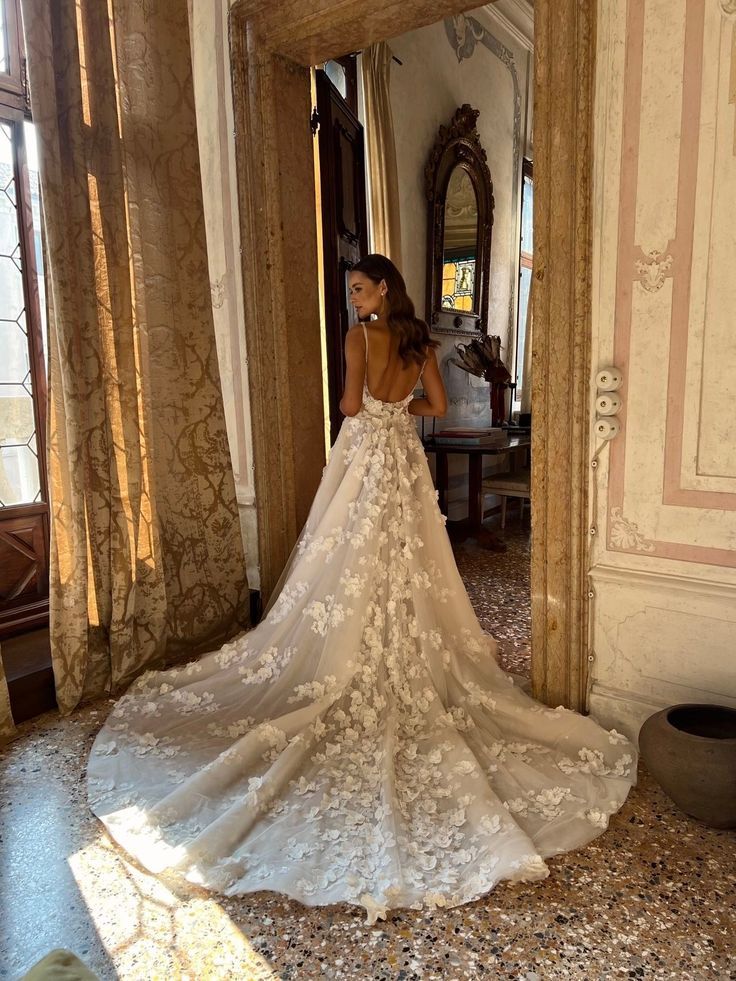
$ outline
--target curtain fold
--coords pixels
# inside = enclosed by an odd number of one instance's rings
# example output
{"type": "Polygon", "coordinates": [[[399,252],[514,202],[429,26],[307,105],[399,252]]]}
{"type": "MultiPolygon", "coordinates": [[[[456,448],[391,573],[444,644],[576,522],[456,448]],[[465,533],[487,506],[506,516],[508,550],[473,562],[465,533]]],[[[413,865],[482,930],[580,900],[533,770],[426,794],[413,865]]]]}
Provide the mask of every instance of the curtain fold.
{"type": "Polygon", "coordinates": [[[1,647],[0,650],[0,745],[13,736],[15,732],[15,727],[11,709],[8,689],[2,660],[1,647]]]}
{"type": "Polygon", "coordinates": [[[392,51],[386,42],[379,42],[363,50],[362,65],[368,158],[373,247],[375,251],[387,256],[401,270],[401,235],[398,173],[390,95],[390,77],[392,51]]]}
{"type": "Polygon", "coordinates": [[[33,111],[39,139],[41,185],[48,255],[49,339],[49,468],[52,526],[50,569],[51,643],[58,704],[65,713],[83,700],[123,688],[141,671],[219,645],[247,622],[248,592],[234,484],[226,434],[212,318],[192,82],[187,0],[78,0],[74,3],[22,0],[33,111]]]}

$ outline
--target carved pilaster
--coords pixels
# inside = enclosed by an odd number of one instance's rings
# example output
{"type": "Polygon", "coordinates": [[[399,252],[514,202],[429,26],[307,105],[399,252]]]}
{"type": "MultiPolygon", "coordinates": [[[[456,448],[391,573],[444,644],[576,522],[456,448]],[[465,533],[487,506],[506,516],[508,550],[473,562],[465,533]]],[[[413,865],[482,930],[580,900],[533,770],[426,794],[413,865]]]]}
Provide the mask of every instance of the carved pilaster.
{"type": "Polygon", "coordinates": [[[311,103],[309,70],[268,49],[252,21],[233,11],[231,26],[236,154],[237,159],[246,341],[248,356],[261,590],[265,602],[275,585],[305,521],[325,463],[321,357],[312,136],[309,125],[311,103]]]}
{"type": "Polygon", "coordinates": [[[534,694],[549,704],[585,708],[587,642],[586,567],[588,543],[587,506],[588,395],[591,324],[591,257],[592,107],[595,48],[595,0],[539,0],[535,5],[535,192],[532,381],[532,499],[534,510],[532,549],[532,677],[534,694]]]}

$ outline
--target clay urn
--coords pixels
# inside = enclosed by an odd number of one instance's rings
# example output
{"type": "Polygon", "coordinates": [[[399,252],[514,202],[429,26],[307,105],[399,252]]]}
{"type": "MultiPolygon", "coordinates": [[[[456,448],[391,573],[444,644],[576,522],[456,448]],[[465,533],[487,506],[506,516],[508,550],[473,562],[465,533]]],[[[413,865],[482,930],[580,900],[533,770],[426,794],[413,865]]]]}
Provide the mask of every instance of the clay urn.
{"type": "Polygon", "coordinates": [[[680,809],[711,827],[724,829],[736,827],[736,709],[714,704],[686,704],[673,705],[650,716],[641,727],[639,738],[640,753],[647,769],[680,809]]]}

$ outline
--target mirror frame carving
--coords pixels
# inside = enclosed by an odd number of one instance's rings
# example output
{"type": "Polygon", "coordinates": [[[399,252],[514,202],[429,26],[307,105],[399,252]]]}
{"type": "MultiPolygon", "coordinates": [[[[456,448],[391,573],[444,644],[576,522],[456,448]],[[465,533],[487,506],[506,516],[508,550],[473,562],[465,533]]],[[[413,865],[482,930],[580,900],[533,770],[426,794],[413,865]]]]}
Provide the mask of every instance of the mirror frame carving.
{"type": "Polygon", "coordinates": [[[466,103],[457,109],[449,126],[440,126],[438,135],[425,167],[425,191],[428,202],[428,216],[425,319],[433,332],[474,335],[487,332],[492,231],[494,206],[493,185],[485,151],[481,145],[475,122],[480,112],[466,103]],[[468,173],[473,184],[478,204],[478,244],[476,260],[476,294],[480,306],[472,311],[442,310],[442,270],[446,193],[452,173],[458,164],[468,173]]]}

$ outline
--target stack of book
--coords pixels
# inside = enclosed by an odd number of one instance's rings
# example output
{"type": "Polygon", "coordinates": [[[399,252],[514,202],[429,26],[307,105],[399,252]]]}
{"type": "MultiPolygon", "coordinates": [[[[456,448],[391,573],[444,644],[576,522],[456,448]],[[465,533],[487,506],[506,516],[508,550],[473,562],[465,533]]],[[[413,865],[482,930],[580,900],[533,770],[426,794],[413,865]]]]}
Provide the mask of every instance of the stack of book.
{"type": "Polygon", "coordinates": [[[508,445],[508,433],[499,427],[451,427],[440,431],[433,434],[432,438],[435,442],[457,446],[497,446],[502,447],[508,445]]]}

